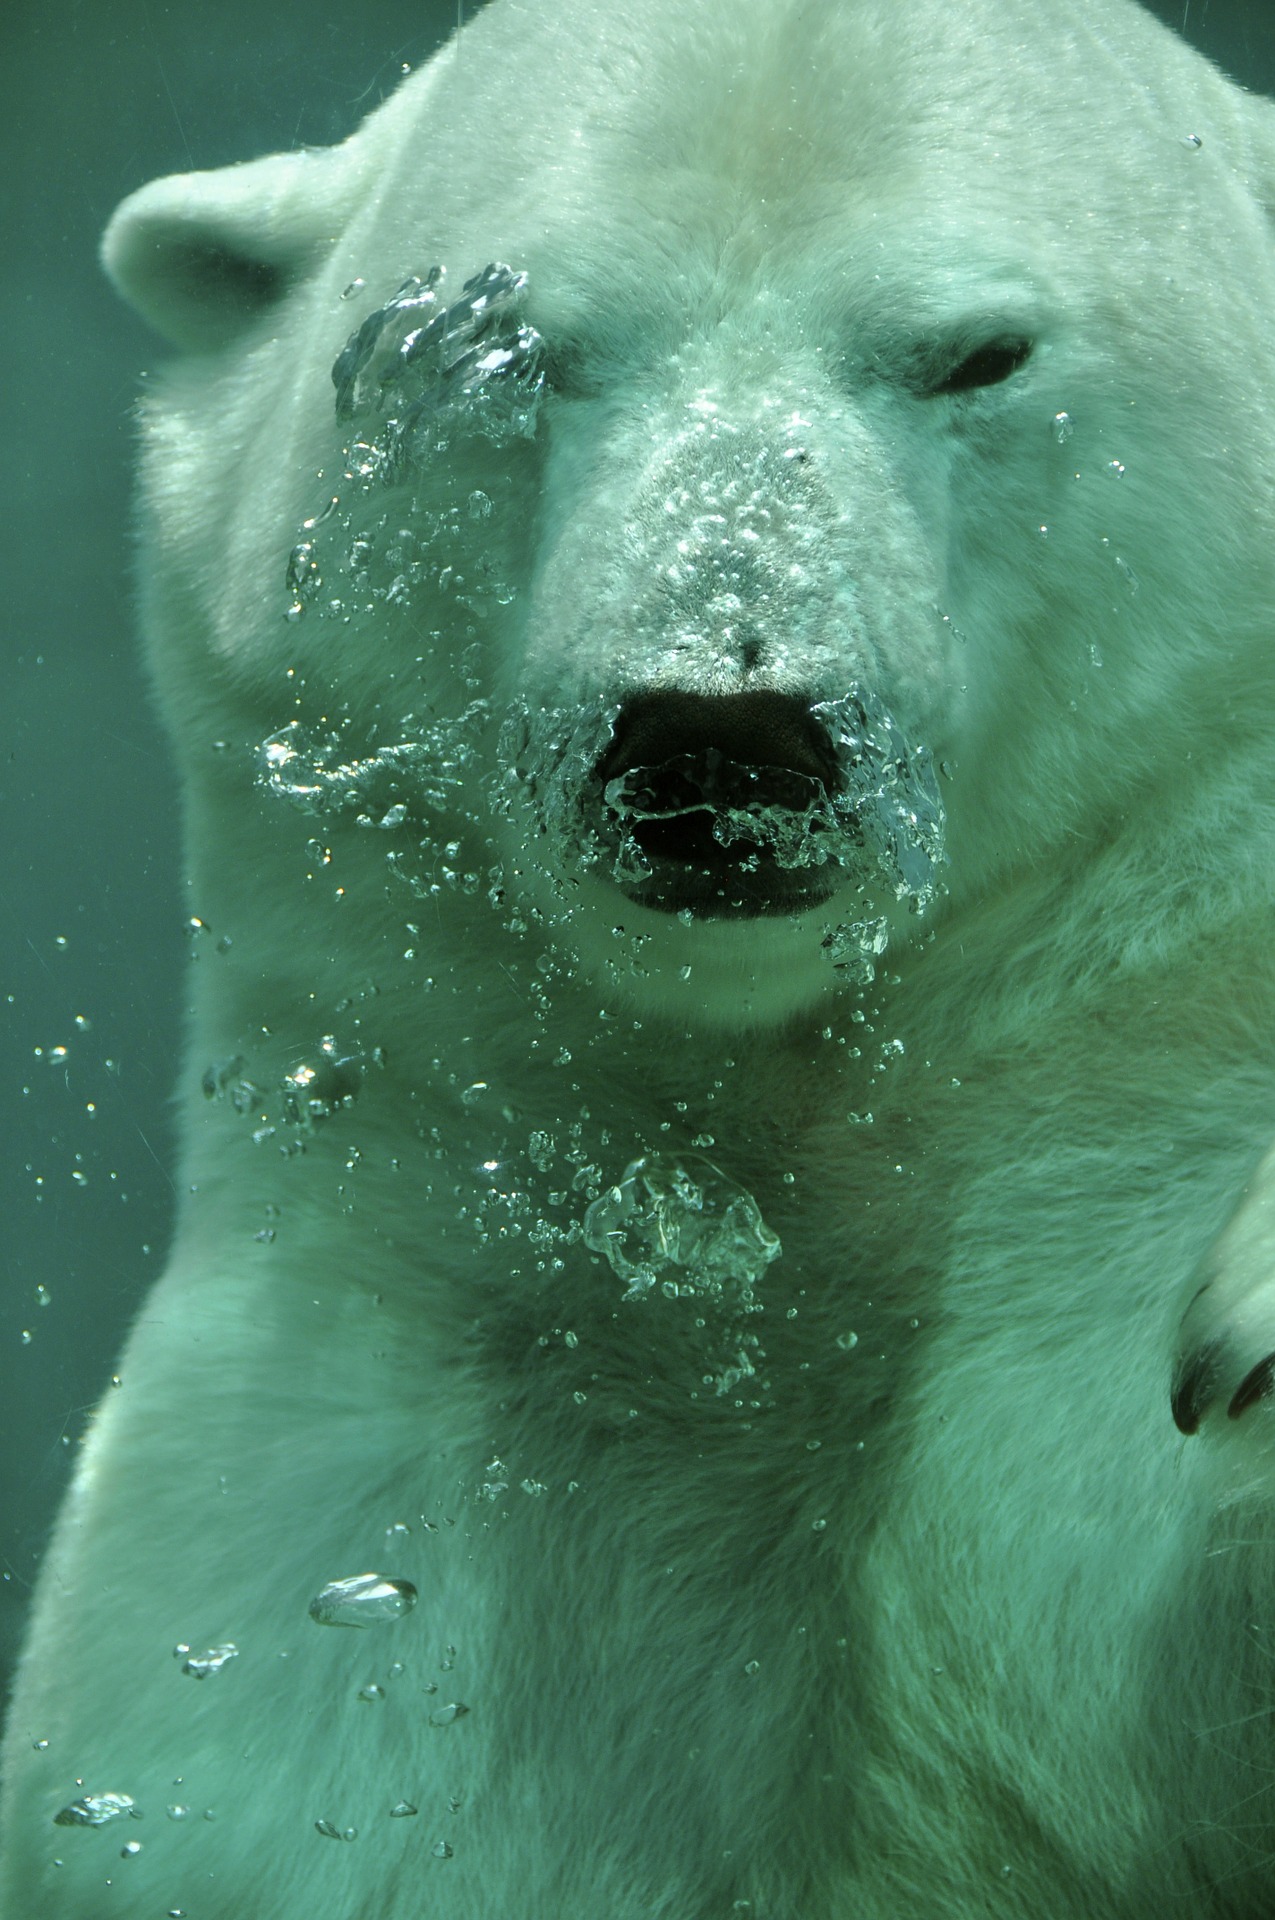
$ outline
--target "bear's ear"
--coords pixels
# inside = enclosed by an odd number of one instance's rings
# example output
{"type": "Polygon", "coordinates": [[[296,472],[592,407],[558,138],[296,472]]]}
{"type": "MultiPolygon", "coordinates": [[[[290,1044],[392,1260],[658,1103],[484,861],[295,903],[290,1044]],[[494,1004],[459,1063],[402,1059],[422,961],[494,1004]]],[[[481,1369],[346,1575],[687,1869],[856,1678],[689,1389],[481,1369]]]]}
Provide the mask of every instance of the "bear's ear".
{"type": "Polygon", "coordinates": [[[124,298],[174,345],[193,351],[209,351],[229,343],[320,263],[346,222],[354,182],[342,148],[282,154],[214,171],[174,175],[154,181],[130,196],[116,211],[103,237],[102,256],[106,271],[124,298]]]}

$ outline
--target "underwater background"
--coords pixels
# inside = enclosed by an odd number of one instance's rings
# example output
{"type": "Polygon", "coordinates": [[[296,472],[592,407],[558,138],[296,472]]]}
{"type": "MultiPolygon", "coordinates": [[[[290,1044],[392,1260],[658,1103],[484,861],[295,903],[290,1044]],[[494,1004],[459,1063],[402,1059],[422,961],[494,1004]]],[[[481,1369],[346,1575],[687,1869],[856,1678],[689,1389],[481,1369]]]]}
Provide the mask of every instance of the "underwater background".
{"type": "MultiPolygon", "coordinates": [[[[132,411],[143,374],[164,357],[156,338],[118,303],[97,266],[97,240],[118,200],[153,176],[338,140],[456,28],[457,0],[215,0],[6,0],[0,12],[0,217],[6,271],[0,282],[0,359],[4,430],[0,472],[0,1702],[4,1698],[38,1561],[81,1433],[108,1381],[128,1322],[165,1258],[175,1192],[171,1113],[187,970],[218,929],[191,925],[179,889],[175,775],[140,669],[130,574],[132,411]]],[[[1275,94],[1275,7],[1270,0],[1160,0],[1151,9],[1249,88],[1275,94]]]]}

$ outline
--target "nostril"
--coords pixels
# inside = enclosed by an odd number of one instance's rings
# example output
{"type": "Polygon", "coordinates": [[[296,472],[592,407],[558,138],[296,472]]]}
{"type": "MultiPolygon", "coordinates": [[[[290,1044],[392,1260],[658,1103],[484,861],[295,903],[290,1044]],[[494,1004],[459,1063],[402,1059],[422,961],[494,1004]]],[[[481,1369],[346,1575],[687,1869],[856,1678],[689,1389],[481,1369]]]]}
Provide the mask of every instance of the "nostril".
{"type": "Polygon", "coordinates": [[[831,741],[803,696],[761,691],[722,695],[705,695],[665,688],[634,694],[625,701],[613,726],[612,740],[596,766],[603,784],[638,767],[656,767],[678,757],[714,753],[742,767],[783,769],[832,786],[837,782],[838,767],[831,741]]]}

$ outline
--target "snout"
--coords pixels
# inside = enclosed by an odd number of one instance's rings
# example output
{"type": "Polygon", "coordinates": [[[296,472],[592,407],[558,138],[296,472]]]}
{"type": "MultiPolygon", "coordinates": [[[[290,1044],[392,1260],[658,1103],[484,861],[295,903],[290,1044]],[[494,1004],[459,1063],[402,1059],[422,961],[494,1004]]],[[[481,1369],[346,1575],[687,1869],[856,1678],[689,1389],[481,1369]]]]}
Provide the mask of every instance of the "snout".
{"type": "Polygon", "coordinates": [[[834,812],[843,779],[833,738],[808,698],[769,690],[714,695],[669,688],[635,692],[622,702],[608,745],[596,764],[602,837],[617,848],[617,877],[629,897],[658,910],[714,917],[748,917],[798,912],[828,897],[840,880],[846,835],[834,812]]]}

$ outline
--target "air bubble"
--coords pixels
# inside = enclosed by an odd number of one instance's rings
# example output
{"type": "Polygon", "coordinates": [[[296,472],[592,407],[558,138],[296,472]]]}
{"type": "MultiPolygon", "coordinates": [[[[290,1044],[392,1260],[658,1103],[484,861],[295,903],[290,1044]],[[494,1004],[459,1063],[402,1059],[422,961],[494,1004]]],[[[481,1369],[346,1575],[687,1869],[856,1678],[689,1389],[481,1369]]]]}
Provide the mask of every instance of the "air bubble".
{"type": "Polygon", "coordinates": [[[133,1799],[127,1794],[109,1792],[95,1795],[86,1795],[64,1807],[54,1817],[54,1823],[63,1826],[77,1826],[100,1827],[124,1818],[140,1818],[133,1799]]]}
{"type": "Polygon", "coordinates": [[[779,1238],[767,1227],[753,1197],[702,1156],[652,1153],[630,1164],[619,1182],[588,1207],[584,1219],[584,1244],[604,1256],[626,1286],[626,1298],[636,1298],[650,1292],[663,1277],[672,1280],[680,1293],[753,1309],[753,1286],[782,1249],[779,1238]]]}
{"type": "Polygon", "coordinates": [[[311,1619],[320,1625],[365,1628],[400,1619],[415,1606],[418,1597],[416,1587],[406,1580],[386,1578],[373,1572],[329,1582],[310,1601],[308,1611],[311,1619]]]}
{"type": "Polygon", "coordinates": [[[226,1643],[195,1652],[183,1642],[174,1649],[174,1657],[182,1661],[181,1670],[183,1674],[202,1679],[222,1671],[230,1662],[239,1657],[239,1648],[233,1643],[226,1643]]]}
{"type": "Polygon", "coordinates": [[[469,1712],[468,1706],[459,1702],[450,1702],[431,1711],[428,1717],[429,1724],[434,1727],[446,1727],[454,1724],[469,1712]]]}

